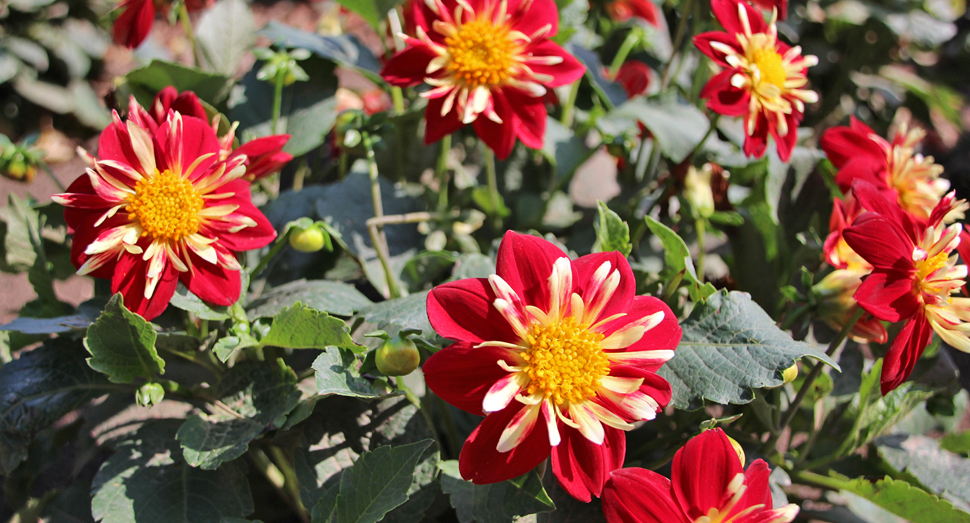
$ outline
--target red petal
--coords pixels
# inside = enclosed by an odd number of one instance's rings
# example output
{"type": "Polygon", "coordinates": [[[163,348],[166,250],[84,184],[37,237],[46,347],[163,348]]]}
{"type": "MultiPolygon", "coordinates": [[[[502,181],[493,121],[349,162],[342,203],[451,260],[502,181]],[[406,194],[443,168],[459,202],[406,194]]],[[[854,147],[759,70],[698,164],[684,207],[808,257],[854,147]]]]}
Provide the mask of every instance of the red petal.
{"type": "Polygon", "coordinates": [[[522,124],[502,90],[492,91],[492,99],[495,112],[502,119],[502,123],[497,123],[480,114],[473,124],[477,135],[494,153],[498,159],[503,160],[510,155],[514,147],[517,135],[522,124]]]}
{"type": "MultiPolygon", "coordinates": [[[[89,256],[83,252],[102,232],[125,224],[127,219],[117,215],[108,219],[97,227],[93,226],[100,217],[100,213],[90,215],[78,222],[69,221],[68,223],[74,230],[70,255],[72,263],[78,269],[86,262],[89,256]]],[[[100,268],[88,274],[96,278],[111,279],[115,272],[115,263],[108,262],[100,268]]]]}
{"type": "Polygon", "coordinates": [[[770,474],[770,470],[766,462],[760,459],[758,459],[751,463],[745,473],[745,478],[744,482],[746,489],[742,497],[727,516],[724,520],[729,520],[734,515],[750,507],[762,504],[763,508],[754,512],[763,512],[772,508],[772,498],[768,479],[770,474]]]}
{"type": "MultiPolygon", "coordinates": [[[[594,274],[603,263],[610,262],[611,272],[618,269],[620,276],[619,285],[599,316],[597,320],[606,318],[619,313],[628,313],[627,317],[632,316],[630,309],[633,304],[636,291],[636,281],[629,264],[625,257],[616,251],[584,255],[573,261],[575,271],[574,291],[580,294],[586,304],[590,304],[595,289],[590,288],[594,274]]],[[[614,328],[604,332],[607,336],[633,319],[639,319],[643,316],[631,319],[621,324],[614,322],[614,328]]]]}
{"type": "Polygon", "coordinates": [[[802,117],[801,113],[795,112],[786,116],[788,128],[788,133],[784,136],[778,135],[776,124],[770,121],[769,128],[772,137],[775,139],[777,151],[780,159],[784,162],[788,162],[797,141],[797,129],[802,117]]]}
{"type": "Polygon", "coordinates": [[[154,319],[164,311],[175,291],[178,280],[178,270],[170,263],[166,262],[163,272],[150,300],[144,297],[144,292],[146,281],[147,263],[141,259],[141,255],[123,254],[115,266],[112,281],[112,293],[122,292],[124,299],[124,304],[129,310],[138,314],[148,320],[154,319]]]}
{"type": "Polygon", "coordinates": [[[451,111],[443,116],[441,115],[441,111],[445,97],[428,100],[425,116],[426,120],[426,125],[424,142],[426,145],[436,142],[445,136],[451,134],[464,126],[458,114],[457,110],[453,107],[451,111]]]}
{"type": "Polygon", "coordinates": [[[769,125],[767,120],[763,113],[759,112],[755,114],[746,116],[745,121],[745,127],[746,129],[750,118],[755,118],[755,125],[754,132],[746,136],[743,148],[746,155],[750,157],[760,158],[764,156],[767,148],[767,139],[769,132],[769,125]]]}
{"type": "Polygon", "coordinates": [[[736,117],[747,115],[749,110],[750,95],[748,91],[735,88],[730,84],[731,78],[736,73],[734,69],[723,71],[710,79],[700,94],[701,98],[708,99],[708,106],[711,110],[723,115],[736,117]]]}
{"type": "Polygon", "coordinates": [[[545,74],[554,77],[550,82],[543,84],[547,87],[557,87],[570,84],[582,77],[585,72],[585,66],[556,43],[547,40],[529,47],[529,51],[534,57],[555,56],[562,58],[562,62],[554,65],[529,64],[530,69],[537,74],[545,74]]]}
{"type": "Polygon", "coordinates": [[[477,344],[486,341],[503,341],[515,344],[521,341],[508,322],[493,305],[496,298],[487,278],[470,278],[439,285],[429,292],[427,300],[427,311],[430,322],[438,334],[449,339],[477,344]]]}
{"type": "Polygon", "coordinates": [[[692,521],[704,515],[712,508],[722,508],[730,497],[728,486],[736,475],[743,472],[739,457],[722,429],[717,428],[703,432],[693,438],[675,454],[672,467],[672,484],[676,499],[692,521]]]}
{"type": "Polygon", "coordinates": [[[506,97],[512,110],[516,116],[516,134],[523,144],[533,149],[542,149],[547,118],[547,112],[542,98],[535,98],[515,89],[508,88],[502,91],[506,97]]]}
{"type": "Polygon", "coordinates": [[[235,225],[227,221],[219,220],[208,220],[200,231],[204,235],[217,238],[219,245],[232,252],[240,252],[264,247],[275,239],[276,232],[272,225],[262,212],[257,209],[251,202],[250,183],[246,181],[237,179],[224,185],[214,192],[214,194],[234,193],[231,197],[224,199],[210,200],[210,205],[236,205],[240,206],[229,216],[241,215],[248,217],[256,222],[256,226],[244,228],[234,233],[228,231],[235,225]]]}
{"type": "Polygon", "coordinates": [[[610,478],[604,488],[602,498],[603,511],[608,523],[691,523],[674,499],[670,481],[660,474],[640,468],[626,468],[612,472],[610,478]]]}
{"type": "Polygon", "coordinates": [[[752,33],[762,33],[767,31],[767,25],[761,13],[752,7],[737,0],[712,0],[711,4],[712,10],[719,23],[730,33],[743,34],[745,31],[740,19],[739,10],[739,6],[745,9],[750,27],[752,33]]]}
{"type": "Polygon", "coordinates": [[[530,37],[548,23],[552,29],[544,36],[549,37],[557,35],[559,22],[558,9],[554,0],[533,0],[525,11],[520,11],[519,9],[524,0],[508,0],[508,12],[511,16],[511,28],[518,31],[530,37]]]}
{"type": "Polygon", "coordinates": [[[887,217],[876,212],[868,212],[857,217],[851,226],[843,230],[842,235],[848,245],[864,259],[876,268],[880,269],[907,272],[914,270],[912,255],[915,245],[900,229],[900,227],[891,221],[891,217],[887,217]]]}
{"type": "Polygon", "coordinates": [[[181,161],[181,169],[188,169],[201,155],[211,154],[197,165],[189,177],[190,180],[195,181],[210,173],[211,169],[217,161],[221,148],[214,131],[205,120],[189,116],[181,117],[182,125],[181,136],[174,136],[175,142],[170,130],[175,120],[167,119],[159,128],[155,136],[159,148],[163,153],[161,157],[156,157],[157,166],[158,170],[177,168],[176,163],[181,161]]]}
{"type": "Polygon", "coordinates": [[[729,68],[731,73],[728,78],[735,73],[734,67],[726,62],[724,53],[713,48],[710,43],[718,42],[738,51],[739,53],[743,54],[743,50],[739,45],[737,39],[734,35],[721,31],[712,31],[699,34],[694,37],[693,41],[696,47],[713,61],[724,68],[729,68]]]}
{"type": "Polygon", "coordinates": [[[426,45],[415,45],[408,47],[390,58],[380,72],[381,76],[392,85],[400,87],[406,87],[421,84],[428,75],[426,72],[429,62],[438,55],[426,45]]]}
{"type": "MultiPolygon", "coordinates": [[[[539,237],[508,231],[501,242],[497,256],[496,269],[497,275],[504,279],[527,305],[534,305],[546,311],[549,304],[548,280],[552,272],[553,263],[560,258],[568,257],[564,252],[551,243],[539,237]]],[[[573,282],[578,281],[575,267],[573,267],[573,282]]]]}
{"type": "Polygon", "coordinates": [[[776,9],[778,13],[778,20],[784,21],[787,17],[788,0],[751,0],[755,5],[762,9],[769,10],[776,9]]]}
{"type": "Polygon", "coordinates": [[[504,360],[510,365],[516,364],[507,350],[495,347],[483,347],[476,349],[467,343],[456,343],[432,355],[422,367],[427,385],[433,392],[451,405],[476,415],[483,415],[482,405],[485,395],[493,384],[509,373],[496,363],[500,360],[504,360]]]}
{"type": "Polygon", "coordinates": [[[602,445],[593,444],[577,430],[560,423],[559,428],[562,440],[560,444],[552,450],[552,469],[562,487],[573,497],[584,502],[590,502],[593,495],[599,498],[610,473],[622,467],[625,455],[625,434],[620,430],[604,425],[605,437],[602,445]]]}
{"type": "Polygon", "coordinates": [[[113,28],[113,36],[115,43],[133,49],[139,46],[151,32],[155,16],[154,3],[150,0],[127,0],[120,5],[122,12],[115,22],[113,28]]]}
{"type": "Polygon", "coordinates": [[[649,87],[653,74],[651,69],[644,63],[637,60],[628,60],[622,64],[618,71],[615,80],[623,87],[629,99],[645,93],[649,87]]]}
{"type": "Polygon", "coordinates": [[[202,119],[208,121],[208,116],[198,97],[194,92],[188,91],[180,93],[172,86],[167,86],[157,94],[152,104],[151,111],[154,116],[157,123],[160,124],[167,118],[169,110],[173,110],[185,116],[190,116],[202,119]]]}
{"type": "Polygon", "coordinates": [[[907,323],[897,335],[887,353],[883,365],[881,376],[881,391],[884,395],[895,389],[909,377],[917,361],[932,338],[932,329],[924,314],[920,313],[907,323]]]}
{"type": "Polygon", "coordinates": [[[881,271],[877,269],[865,278],[853,296],[862,308],[879,319],[894,322],[912,317],[920,309],[921,305],[913,289],[913,276],[895,271],[881,271]]]}
{"type": "MultiPolygon", "coordinates": [[[[218,306],[229,306],[239,299],[241,291],[241,280],[239,271],[230,270],[217,264],[211,264],[192,252],[188,252],[193,268],[190,272],[180,273],[180,279],[191,292],[207,303],[218,306]]],[[[228,254],[223,247],[216,243],[213,247],[228,254]]]]}
{"type": "MultiPolygon", "coordinates": [[[[488,415],[471,434],[464,444],[459,457],[459,469],[463,478],[476,484],[486,484],[500,482],[520,476],[530,471],[549,456],[550,448],[547,432],[542,424],[537,424],[525,440],[509,452],[499,453],[496,449],[500,436],[513,417],[522,407],[521,403],[514,401],[504,410],[488,415]]],[[[444,349],[435,355],[448,350],[444,349]]]]}
{"type": "MultiPolygon", "coordinates": [[[[126,124],[118,120],[114,120],[108,127],[104,129],[99,137],[97,156],[102,160],[113,160],[126,165],[136,167],[141,165],[140,161],[135,154],[132,148],[131,141],[127,129],[126,124]]],[[[133,186],[135,182],[129,177],[124,174],[121,181],[133,186]]],[[[118,173],[117,168],[112,174],[118,173]]],[[[145,174],[154,174],[152,173],[142,173],[145,174]]]]}
{"type": "Polygon", "coordinates": [[[837,126],[825,131],[820,139],[819,144],[831,162],[840,169],[851,160],[864,158],[877,163],[885,164],[886,160],[885,152],[874,142],[868,136],[875,133],[871,129],[853,118],[853,127],[837,126]]]}

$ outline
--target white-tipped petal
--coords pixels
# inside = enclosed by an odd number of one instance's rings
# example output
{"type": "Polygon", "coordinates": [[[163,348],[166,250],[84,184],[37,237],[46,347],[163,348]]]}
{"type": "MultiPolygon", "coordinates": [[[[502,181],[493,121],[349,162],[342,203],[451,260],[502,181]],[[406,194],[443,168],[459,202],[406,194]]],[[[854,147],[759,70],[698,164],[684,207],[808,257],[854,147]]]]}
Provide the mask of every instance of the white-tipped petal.
{"type": "Polygon", "coordinates": [[[536,423],[540,409],[540,405],[525,405],[514,416],[499,438],[496,450],[501,453],[510,451],[519,445],[530,434],[536,423]]]}
{"type": "Polygon", "coordinates": [[[521,389],[521,380],[517,374],[510,374],[501,378],[495,382],[486,394],[483,403],[483,411],[487,413],[497,412],[502,410],[508,406],[521,389]]]}

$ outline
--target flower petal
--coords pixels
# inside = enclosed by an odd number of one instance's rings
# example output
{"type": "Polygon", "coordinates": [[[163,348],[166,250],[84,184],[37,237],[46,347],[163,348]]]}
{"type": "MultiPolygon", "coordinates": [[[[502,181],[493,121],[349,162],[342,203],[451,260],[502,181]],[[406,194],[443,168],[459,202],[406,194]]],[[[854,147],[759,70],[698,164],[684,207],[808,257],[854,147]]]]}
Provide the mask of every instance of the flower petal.
{"type": "Polygon", "coordinates": [[[605,435],[603,443],[598,445],[591,442],[576,429],[562,425],[560,426],[562,439],[561,444],[552,449],[552,469],[561,486],[571,495],[580,501],[589,502],[593,496],[599,497],[611,472],[622,467],[625,454],[625,435],[622,431],[608,426],[604,427],[605,435]]]}
{"type": "Polygon", "coordinates": [[[881,374],[881,390],[884,395],[895,389],[909,377],[917,361],[932,339],[932,327],[921,312],[905,324],[903,328],[896,336],[885,357],[881,374]]]}
{"type": "MultiPolygon", "coordinates": [[[[241,291],[240,271],[228,269],[218,264],[213,264],[206,261],[193,251],[188,254],[193,270],[181,274],[180,278],[185,286],[194,294],[208,304],[220,306],[229,306],[239,299],[241,291]]],[[[228,251],[217,244],[211,245],[215,250],[222,251],[224,255],[229,255],[228,251]]]]}
{"type": "MultiPolygon", "coordinates": [[[[497,257],[496,271],[522,299],[524,303],[545,308],[549,302],[548,279],[552,272],[553,263],[559,258],[569,258],[566,254],[553,244],[539,237],[509,231],[505,235],[500,245],[497,257]]],[[[574,264],[573,282],[577,281],[574,264]]]]}
{"type": "Polygon", "coordinates": [[[459,458],[459,468],[462,478],[477,484],[486,484],[500,482],[517,477],[531,470],[548,457],[550,450],[549,439],[546,430],[533,430],[514,448],[508,452],[498,452],[497,447],[500,436],[512,420],[513,416],[520,410],[521,404],[515,403],[504,410],[487,416],[470,435],[463,446],[459,458]]]}
{"type": "Polygon", "coordinates": [[[498,347],[487,347],[473,348],[469,343],[456,343],[432,355],[422,366],[427,386],[437,395],[445,401],[456,407],[476,415],[482,415],[484,398],[492,386],[510,373],[497,364],[501,360],[512,366],[519,364],[509,350],[498,347]]]}
{"type": "Polygon", "coordinates": [[[640,468],[625,468],[612,472],[603,490],[602,499],[603,512],[608,523],[691,523],[673,497],[670,480],[655,472],[640,468]]]}
{"type": "Polygon", "coordinates": [[[426,70],[431,60],[438,56],[428,45],[414,45],[408,47],[392,56],[380,71],[381,76],[390,84],[399,87],[408,87],[422,83],[427,75],[426,70]]]}
{"type": "Polygon", "coordinates": [[[712,508],[720,509],[732,496],[728,489],[736,475],[743,473],[742,465],[736,452],[721,428],[716,428],[704,432],[693,438],[675,454],[672,466],[672,486],[676,498],[691,521],[707,514],[708,510],[712,508]]]}
{"type": "Polygon", "coordinates": [[[427,300],[427,311],[429,320],[438,334],[449,339],[477,344],[488,341],[503,341],[516,344],[521,341],[507,320],[494,305],[496,297],[487,279],[483,278],[470,278],[439,285],[430,291],[427,300]]]}
{"type": "Polygon", "coordinates": [[[617,251],[590,254],[577,259],[572,263],[577,273],[574,280],[576,284],[576,290],[583,299],[588,311],[600,310],[592,319],[594,323],[616,314],[629,312],[634,299],[636,282],[631,268],[625,257],[617,251]],[[607,279],[614,271],[618,271],[619,281],[612,293],[607,294],[608,289],[604,287],[603,264],[609,262],[610,269],[605,272],[607,279]]]}
{"type": "Polygon", "coordinates": [[[112,293],[122,292],[124,299],[124,304],[130,310],[142,316],[147,320],[153,319],[164,311],[175,291],[178,281],[178,271],[172,264],[166,263],[163,268],[150,299],[144,297],[147,280],[148,263],[142,260],[142,255],[123,254],[114,267],[112,279],[112,293]]]}
{"type": "Polygon", "coordinates": [[[895,271],[888,271],[874,270],[871,274],[865,277],[853,296],[862,308],[879,319],[894,322],[909,318],[916,314],[921,305],[913,289],[913,278],[908,274],[895,271]]]}

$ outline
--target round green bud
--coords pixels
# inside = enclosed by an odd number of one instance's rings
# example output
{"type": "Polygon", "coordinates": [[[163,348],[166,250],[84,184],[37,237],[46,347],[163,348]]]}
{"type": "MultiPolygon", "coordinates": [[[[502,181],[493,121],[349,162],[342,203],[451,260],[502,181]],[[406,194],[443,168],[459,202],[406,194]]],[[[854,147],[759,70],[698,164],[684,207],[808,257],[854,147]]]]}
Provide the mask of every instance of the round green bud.
{"type": "Polygon", "coordinates": [[[325,239],[324,234],[316,224],[306,229],[292,232],[289,236],[289,242],[291,246],[298,251],[303,252],[316,252],[322,249],[325,244],[325,239]]]}

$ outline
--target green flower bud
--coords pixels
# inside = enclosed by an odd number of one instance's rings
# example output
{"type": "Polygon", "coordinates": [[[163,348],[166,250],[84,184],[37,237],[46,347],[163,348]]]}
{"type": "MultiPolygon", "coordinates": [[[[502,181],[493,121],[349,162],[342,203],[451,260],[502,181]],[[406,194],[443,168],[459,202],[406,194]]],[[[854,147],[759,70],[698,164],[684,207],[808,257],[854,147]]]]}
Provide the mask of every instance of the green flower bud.
{"type": "Polygon", "coordinates": [[[401,376],[409,374],[417,368],[420,362],[420,356],[416,346],[412,340],[405,338],[395,338],[385,341],[377,351],[376,356],[376,364],[379,371],[388,376],[401,376]]]}
{"type": "Polygon", "coordinates": [[[791,383],[797,378],[798,374],[798,370],[797,365],[793,365],[783,371],[783,379],[785,384],[791,383]]]}
{"type": "Polygon", "coordinates": [[[308,228],[293,232],[289,236],[289,243],[295,249],[301,252],[316,252],[322,249],[325,244],[325,239],[324,234],[316,224],[308,228]]]}

